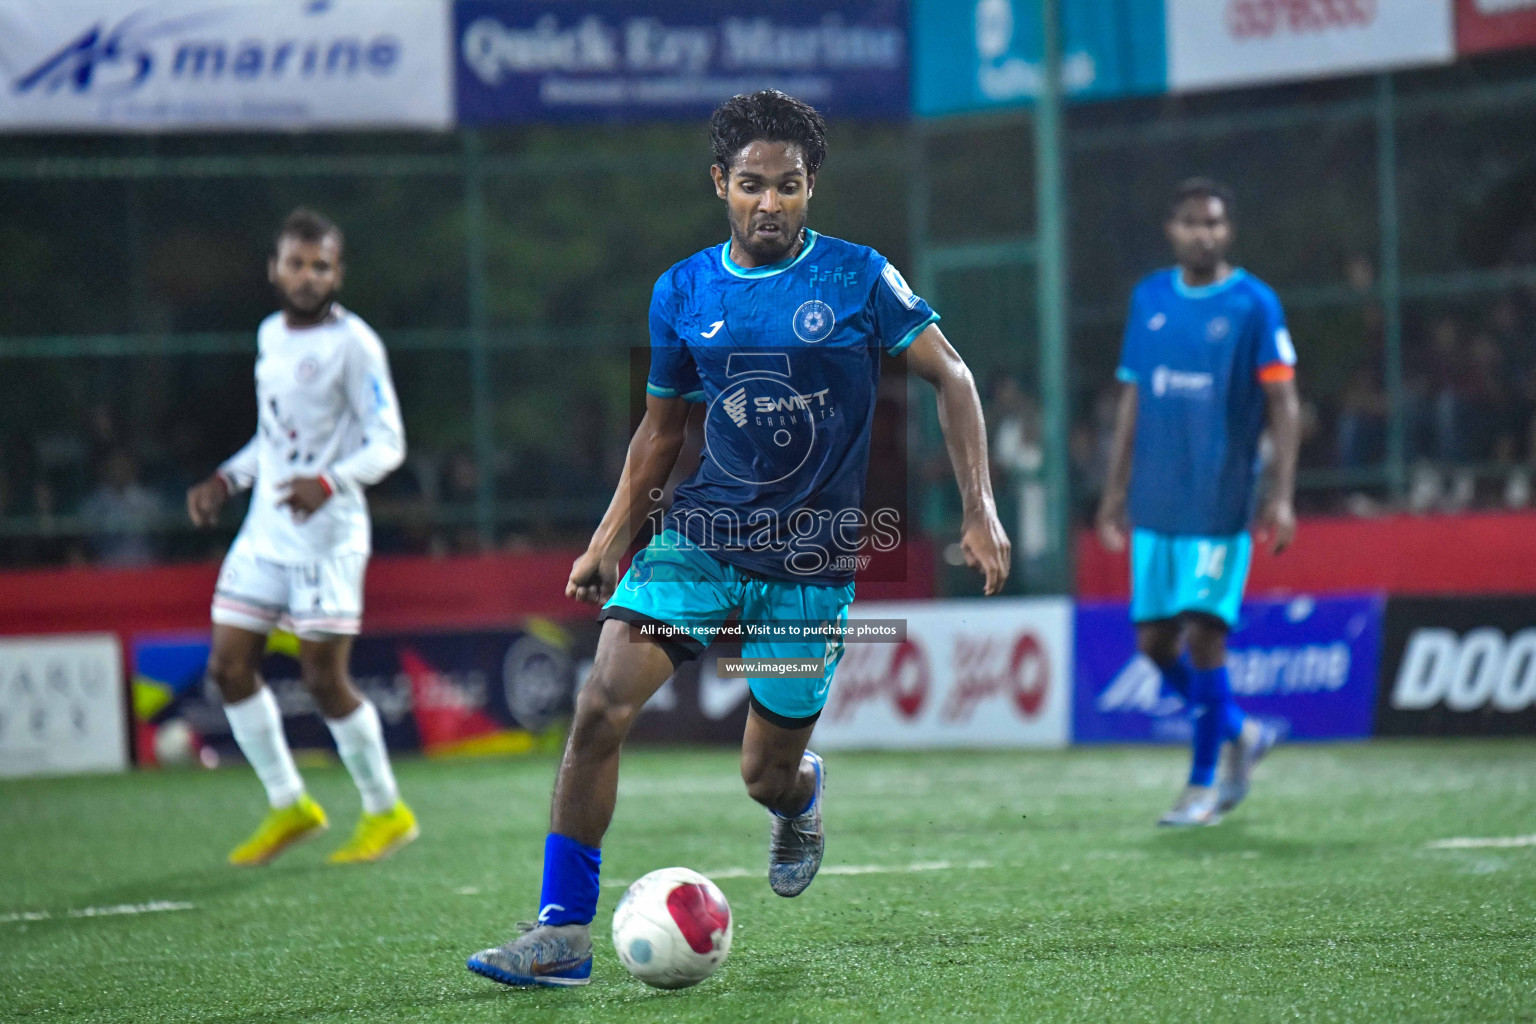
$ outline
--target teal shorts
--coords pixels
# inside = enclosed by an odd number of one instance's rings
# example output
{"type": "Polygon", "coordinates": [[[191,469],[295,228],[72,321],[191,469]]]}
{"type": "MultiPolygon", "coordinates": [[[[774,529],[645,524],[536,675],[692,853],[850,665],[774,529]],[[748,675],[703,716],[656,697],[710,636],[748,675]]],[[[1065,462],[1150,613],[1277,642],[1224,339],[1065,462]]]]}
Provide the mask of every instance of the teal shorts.
{"type": "MultiPolygon", "coordinates": [[[[641,624],[660,623],[676,630],[659,644],[676,664],[702,653],[734,611],[742,621],[845,625],[854,595],[854,583],[837,586],[801,584],[763,579],[717,558],[673,530],[665,530],[638,554],[599,617],[641,624]]],[[[753,707],[763,718],[786,728],[800,728],[813,723],[825,704],[835,668],[844,651],[841,639],[812,638],[807,640],[744,639],[742,658],[823,658],[825,668],[820,678],[748,678],[753,707]]]]}
{"type": "Polygon", "coordinates": [[[1131,618],[1136,623],[1168,619],[1192,612],[1217,617],[1230,627],[1236,625],[1251,563],[1252,543],[1248,534],[1206,537],[1163,534],[1137,528],[1132,535],[1131,554],[1132,589],[1131,618]]]}

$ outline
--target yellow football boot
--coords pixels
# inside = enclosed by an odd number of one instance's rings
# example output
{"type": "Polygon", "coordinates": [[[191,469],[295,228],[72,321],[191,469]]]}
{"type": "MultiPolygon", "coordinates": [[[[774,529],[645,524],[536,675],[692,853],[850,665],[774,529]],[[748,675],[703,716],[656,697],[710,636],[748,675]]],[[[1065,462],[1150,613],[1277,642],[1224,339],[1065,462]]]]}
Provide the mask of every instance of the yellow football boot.
{"type": "Polygon", "coordinates": [[[392,809],[382,814],[363,813],[350,840],[327,858],[328,863],[337,864],[359,863],[380,860],[416,839],[420,833],[419,825],[413,813],[403,801],[397,801],[392,809]]]}
{"type": "Polygon", "coordinates": [[[270,810],[252,836],[234,850],[229,856],[229,863],[236,866],[259,866],[267,863],[295,843],[316,836],[327,829],[328,823],[323,809],[307,794],[302,794],[297,802],[284,808],[270,810]]]}

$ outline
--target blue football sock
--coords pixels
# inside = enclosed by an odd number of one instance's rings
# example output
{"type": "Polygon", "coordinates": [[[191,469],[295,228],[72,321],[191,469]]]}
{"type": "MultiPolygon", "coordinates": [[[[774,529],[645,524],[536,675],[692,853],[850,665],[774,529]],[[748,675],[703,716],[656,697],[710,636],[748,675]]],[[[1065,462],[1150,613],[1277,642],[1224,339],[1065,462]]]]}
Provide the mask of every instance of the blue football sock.
{"type": "Polygon", "coordinates": [[[594,919],[599,892],[600,849],[587,846],[567,836],[551,833],[546,837],[542,893],[540,903],[539,923],[547,925],[588,924],[594,919]]]}
{"type": "Polygon", "coordinates": [[[1190,680],[1194,718],[1193,756],[1189,781],[1191,785],[1212,786],[1222,741],[1234,739],[1240,734],[1244,716],[1232,696],[1228,669],[1224,665],[1214,669],[1191,671],[1190,680]]]}
{"type": "Polygon", "coordinates": [[[1157,663],[1164,693],[1173,693],[1182,698],[1187,706],[1191,704],[1191,674],[1194,670],[1188,654],[1184,652],[1173,662],[1166,664],[1157,663]]]}

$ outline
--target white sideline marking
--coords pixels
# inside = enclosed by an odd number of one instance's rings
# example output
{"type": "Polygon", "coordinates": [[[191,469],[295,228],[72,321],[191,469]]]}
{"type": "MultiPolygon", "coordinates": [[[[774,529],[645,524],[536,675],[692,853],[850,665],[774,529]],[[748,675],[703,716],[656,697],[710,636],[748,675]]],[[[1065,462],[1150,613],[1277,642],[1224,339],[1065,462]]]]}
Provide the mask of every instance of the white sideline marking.
{"type": "Polygon", "coordinates": [[[1427,849],[1468,849],[1491,848],[1508,848],[1536,846],[1536,834],[1523,836],[1478,838],[1457,837],[1434,841],[1425,844],[1427,849]]]}
{"type": "Polygon", "coordinates": [[[0,914],[0,924],[7,924],[48,920],[56,916],[75,918],[89,918],[190,910],[195,908],[193,903],[159,900],[136,904],[122,904],[69,910],[57,915],[47,911],[28,911],[0,914]]]}
{"type": "MultiPolygon", "coordinates": [[[[944,861],[917,862],[905,865],[826,865],[817,874],[847,876],[874,874],[903,874],[934,871],[986,869],[992,866],[991,862],[983,860],[973,860],[959,863],[944,861]]],[[[766,867],[755,868],[730,867],[700,873],[713,880],[766,876],[766,867]]],[[[609,888],[628,887],[634,880],[611,879],[603,881],[602,885],[609,888]]]]}

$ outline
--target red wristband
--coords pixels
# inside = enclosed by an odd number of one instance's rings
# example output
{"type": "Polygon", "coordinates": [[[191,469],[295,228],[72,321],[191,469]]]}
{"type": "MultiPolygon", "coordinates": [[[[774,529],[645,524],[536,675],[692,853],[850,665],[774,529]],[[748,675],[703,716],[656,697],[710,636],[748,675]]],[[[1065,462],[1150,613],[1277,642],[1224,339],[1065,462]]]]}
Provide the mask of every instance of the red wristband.
{"type": "Polygon", "coordinates": [[[326,475],[322,474],[317,478],[320,483],[326,492],[327,496],[332,496],[335,492],[335,488],[332,482],[326,475]]]}

